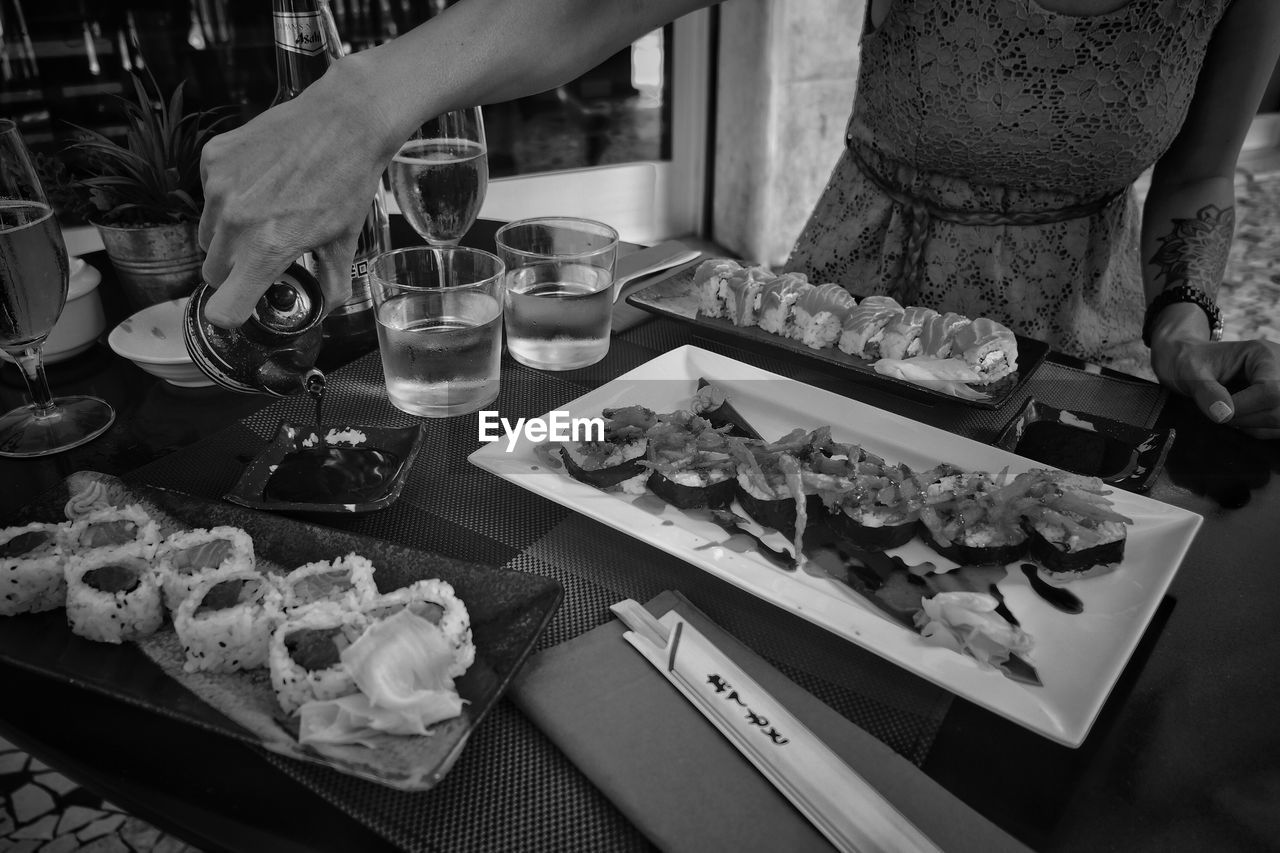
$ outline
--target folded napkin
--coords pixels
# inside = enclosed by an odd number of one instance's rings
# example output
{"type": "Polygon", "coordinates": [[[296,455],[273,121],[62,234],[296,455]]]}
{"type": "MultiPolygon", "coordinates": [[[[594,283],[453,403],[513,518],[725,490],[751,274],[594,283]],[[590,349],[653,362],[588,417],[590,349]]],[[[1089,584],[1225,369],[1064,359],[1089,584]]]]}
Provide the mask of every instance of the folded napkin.
{"type": "MultiPolygon", "coordinates": [[[[627,629],[616,620],[530,658],[509,691],[515,702],[652,843],[667,851],[831,850],[829,843],[734,746],[621,636],[627,629]]],[[[657,616],[674,608],[787,708],[944,850],[986,852],[1028,850],[896,753],[811,695],[725,632],[678,593],[666,592],[645,605],[657,616]]]]}

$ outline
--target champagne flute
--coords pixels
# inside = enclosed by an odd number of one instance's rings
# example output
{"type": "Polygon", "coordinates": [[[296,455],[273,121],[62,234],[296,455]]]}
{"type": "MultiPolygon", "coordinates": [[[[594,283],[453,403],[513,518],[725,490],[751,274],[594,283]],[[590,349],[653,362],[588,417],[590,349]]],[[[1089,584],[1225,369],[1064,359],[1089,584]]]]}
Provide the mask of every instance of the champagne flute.
{"type": "Polygon", "coordinates": [[[425,123],[402,145],[393,159],[389,170],[392,190],[402,214],[428,244],[436,247],[457,245],[475,221],[484,201],[488,180],[487,148],[482,114],[479,106],[447,112],[425,123]]]}
{"type": "Polygon", "coordinates": [[[48,455],[83,444],[104,432],[114,422],[114,411],[106,402],[90,396],[51,396],[42,360],[42,347],[65,305],[69,282],[69,261],[59,225],[49,205],[14,121],[0,118],[0,347],[18,363],[33,402],[0,416],[0,456],[29,457],[48,455]]]}

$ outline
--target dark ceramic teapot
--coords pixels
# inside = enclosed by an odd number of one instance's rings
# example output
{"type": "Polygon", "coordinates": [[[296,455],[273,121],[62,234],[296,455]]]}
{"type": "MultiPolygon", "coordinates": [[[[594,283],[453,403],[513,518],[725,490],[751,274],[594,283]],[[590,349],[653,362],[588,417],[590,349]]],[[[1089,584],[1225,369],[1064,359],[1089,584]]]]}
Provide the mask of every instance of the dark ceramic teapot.
{"type": "Polygon", "coordinates": [[[191,296],[184,322],[184,336],[186,347],[196,365],[217,384],[234,391],[287,396],[323,386],[323,374],[314,367],[322,342],[321,322],[325,307],[323,293],[317,280],[300,264],[293,264],[270,286],[255,306],[253,314],[239,329],[229,330],[214,326],[204,316],[205,306],[213,290],[203,282],[191,296]]]}

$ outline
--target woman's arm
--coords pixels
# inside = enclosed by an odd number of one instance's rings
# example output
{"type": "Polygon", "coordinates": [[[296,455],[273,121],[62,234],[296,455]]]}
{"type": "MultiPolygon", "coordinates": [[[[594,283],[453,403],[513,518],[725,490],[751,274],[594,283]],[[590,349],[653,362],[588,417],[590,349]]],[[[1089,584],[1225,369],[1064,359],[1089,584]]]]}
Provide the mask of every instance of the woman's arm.
{"type": "MultiPolygon", "coordinates": [[[[1213,36],[1183,128],[1155,168],[1143,215],[1142,244],[1144,284],[1148,305],[1165,289],[1187,284],[1215,297],[1222,278],[1235,227],[1234,176],[1236,159],[1280,53],[1280,4],[1272,0],[1234,0],[1213,36]]],[[[1280,434],[1280,346],[1259,342],[1209,344],[1210,327],[1205,312],[1194,303],[1178,302],[1159,312],[1151,327],[1152,366],[1163,383],[1193,398],[1207,415],[1269,437],[1280,434]],[[1226,385],[1243,385],[1233,397],[1226,385]]]]}
{"type": "Polygon", "coordinates": [[[269,110],[243,126],[208,142],[201,161],[206,200],[199,237],[207,253],[203,278],[218,290],[208,302],[206,317],[217,325],[235,327],[248,318],[259,296],[286,266],[305,252],[314,251],[326,296],[336,305],[349,291],[349,271],[356,240],[382,171],[399,146],[425,120],[452,108],[504,101],[554,88],[597,64],[638,37],[713,0],[465,0],[395,40],[336,62],[326,75],[294,99],[269,110]]]}

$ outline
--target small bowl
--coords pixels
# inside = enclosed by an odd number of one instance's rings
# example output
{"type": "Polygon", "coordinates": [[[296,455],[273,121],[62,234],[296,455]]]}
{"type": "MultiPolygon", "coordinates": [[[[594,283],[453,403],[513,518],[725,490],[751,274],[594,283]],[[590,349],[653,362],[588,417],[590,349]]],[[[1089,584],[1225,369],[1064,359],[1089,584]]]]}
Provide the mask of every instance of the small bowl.
{"type": "Polygon", "coordinates": [[[108,344],[117,354],[132,361],[143,370],[173,385],[183,387],[206,387],[215,384],[194,363],[187,352],[183,337],[183,319],[189,296],[152,305],[139,311],[117,325],[108,336],[108,344]]]}
{"type": "Polygon", "coordinates": [[[307,426],[281,421],[272,442],[250,462],[231,491],[223,496],[225,500],[254,509],[283,512],[356,514],[373,512],[390,505],[399,497],[422,441],[423,433],[421,426],[398,428],[341,425],[307,426]],[[289,480],[273,482],[273,476],[290,463],[316,462],[316,454],[322,449],[330,451],[320,474],[315,465],[293,469],[293,473],[302,475],[289,480]],[[343,499],[322,494],[329,487],[358,488],[359,494],[343,499]],[[370,451],[391,454],[391,458],[369,456],[370,451]]]}
{"type": "Polygon", "coordinates": [[[1105,482],[1136,493],[1148,490],[1163,466],[1176,434],[1173,429],[1161,431],[1150,430],[1088,413],[1055,408],[1030,397],[994,442],[996,446],[1042,463],[1075,473],[1099,477],[1105,482]]]}

